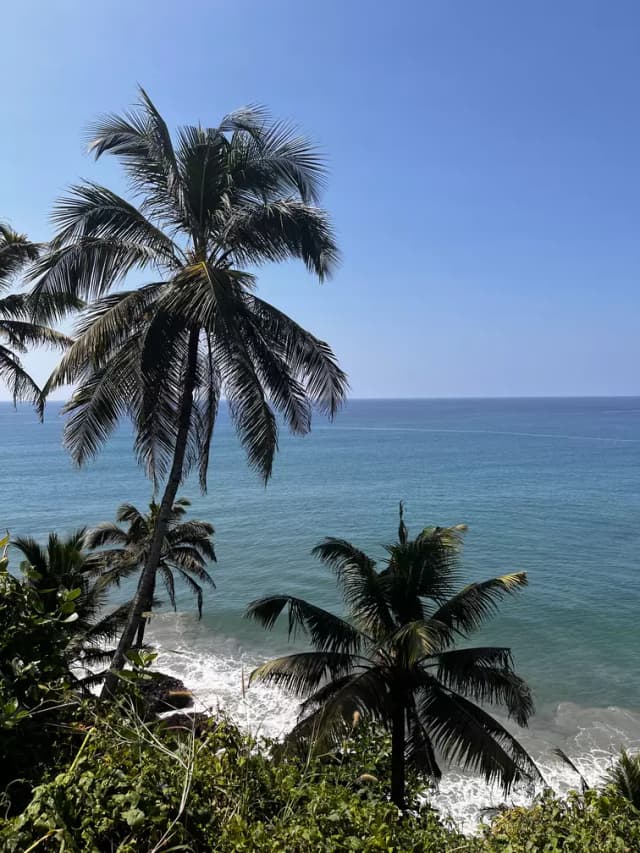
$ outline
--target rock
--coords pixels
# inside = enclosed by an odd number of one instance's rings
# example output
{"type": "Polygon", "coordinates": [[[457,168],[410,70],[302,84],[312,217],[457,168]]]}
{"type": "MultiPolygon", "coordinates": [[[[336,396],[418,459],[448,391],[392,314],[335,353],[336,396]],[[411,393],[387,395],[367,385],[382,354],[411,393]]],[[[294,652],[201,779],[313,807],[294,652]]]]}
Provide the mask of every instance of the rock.
{"type": "Polygon", "coordinates": [[[155,714],[179,710],[191,707],[193,703],[193,696],[180,679],[162,673],[151,672],[149,680],[139,681],[136,686],[141,694],[149,712],[155,714]]]}
{"type": "Polygon", "coordinates": [[[210,730],[211,723],[211,719],[207,714],[200,712],[195,712],[191,713],[174,713],[162,718],[159,724],[162,729],[172,731],[193,731],[196,737],[200,737],[210,730]]]}

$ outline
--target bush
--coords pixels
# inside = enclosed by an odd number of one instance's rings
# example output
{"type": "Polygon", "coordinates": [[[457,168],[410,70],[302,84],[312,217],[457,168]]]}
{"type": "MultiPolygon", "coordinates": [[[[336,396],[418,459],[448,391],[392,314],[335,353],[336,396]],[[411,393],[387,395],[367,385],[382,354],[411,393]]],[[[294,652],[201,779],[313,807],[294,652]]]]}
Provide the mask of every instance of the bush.
{"type": "Polygon", "coordinates": [[[362,780],[362,770],[376,770],[376,756],[369,751],[374,738],[364,731],[348,754],[302,761],[290,758],[273,760],[225,719],[209,723],[200,738],[187,731],[145,725],[134,714],[123,720],[116,717],[96,723],[69,769],[35,789],[31,802],[20,816],[6,823],[0,834],[0,849],[14,853],[39,842],[38,850],[64,850],[68,853],[115,851],[122,853],[166,849],[200,851],[281,851],[287,853],[318,851],[381,851],[400,850],[439,853],[456,846],[461,853],[479,850],[475,842],[462,839],[442,826],[432,811],[402,818],[371,771],[362,780]]]}
{"type": "Polygon", "coordinates": [[[402,816],[390,802],[384,781],[388,756],[387,736],[372,727],[360,726],[347,750],[321,756],[291,757],[269,743],[256,743],[225,719],[202,721],[190,729],[185,715],[159,723],[145,723],[123,699],[123,707],[101,717],[85,705],[84,714],[94,713],[93,724],[67,768],[36,787],[23,813],[0,824],[0,851],[18,853],[36,845],[39,852],[63,850],[67,853],[146,853],[153,851],[300,853],[346,851],[413,851],[419,853],[635,853],[640,849],[640,815],[631,804],[613,791],[576,793],[563,802],[548,793],[532,807],[511,809],[498,816],[480,838],[466,838],[440,822],[436,814],[428,809],[402,816]]]}
{"type": "Polygon", "coordinates": [[[66,760],[60,750],[60,710],[66,705],[70,679],[64,653],[68,640],[68,625],[73,620],[75,591],[59,590],[56,610],[47,611],[39,594],[29,583],[29,570],[25,569],[24,581],[9,574],[6,556],[0,558],[0,756],[0,804],[4,810],[21,808],[28,800],[32,783],[39,781],[52,760],[66,760]]]}
{"type": "Polygon", "coordinates": [[[492,853],[547,853],[558,851],[565,853],[634,853],[640,850],[640,813],[623,797],[609,789],[604,792],[589,790],[583,794],[571,793],[566,800],[561,800],[549,793],[533,806],[510,809],[497,817],[486,833],[486,849],[492,853]]]}

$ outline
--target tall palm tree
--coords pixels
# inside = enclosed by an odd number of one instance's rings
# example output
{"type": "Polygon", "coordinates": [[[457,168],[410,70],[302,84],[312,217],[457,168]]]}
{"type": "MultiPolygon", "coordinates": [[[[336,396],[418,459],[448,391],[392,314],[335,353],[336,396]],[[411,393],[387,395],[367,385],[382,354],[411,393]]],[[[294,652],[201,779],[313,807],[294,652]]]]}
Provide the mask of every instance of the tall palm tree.
{"type": "MultiPolygon", "coordinates": [[[[69,342],[67,337],[46,325],[56,312],[51,309],[56,299],[39,300],[39,316],[34,318],[34,299],[25,293],[0,296],[0,377],[11,392],[14,401],[27,400],[32,401],[41,415],[43,406],[43,396],[37,384],[25,369],[20,357],[27,352],[30,346],[41,346],[64,348],[69,342]]],[[[16,277],[39,257],[40,245],[29,241],[27,237],[12,230],[8,225],[0,223],[0,294],[5,294],[16,277]]]]}
{"type": "Polygon", "coordinates": [[[29,567],[28,582],[37,589],[46,612],[56,612],[59,606],[59,592],[77,590],[72,619],[65,627],[68,633],[68,641],[65,653],[66,662],[79,684],[95,680],[78,673],[78,667],[89,667],[109,662],[115,651],[106,644],[112,643],[122,629],[131,602],[105,613],[112,581],[109,577],[95,579],[97,564],[95,557],[87,552],[87,544],[85,530],[81,529],[62,539],[55,532],[49,535],[46,545],[42,545],[30,537],[18,537],[10,543],[24,556],[24,564],[29,567]]]}
{"type": "MultiPolygon", "coordinates": [[[[95,155],[114,154],[123,165],[132,189],[132,202],[93,182],[76,186],[58,203],[53,217],[60,229],[35,270],[35,297],[61,293],[96,300],[81,320],[76,340],[47,384],[47,391],[71,381],[78,387],[67,407],[66,444],[79,465],[98,451],[122,416],[133,419],[137,455],[155,481],[165,480],[154,533],[129,619],[112,666],[121,669],[151,592],[171,511],[180,484],[195,464],[204,490],[212,435],[220,397],[224,397],[251,464],[268,480],[278,442],[277,410],[295,434],[309,431],[312,406],[333,417],[345,395],[347,382],[329,346],[256,294],[254,269],[266,263],[299,259],[322,281],[330,274],[339,256],[328,217],[317,205],[324,172],[323,162],[314,146],[286,123],[272,121],[263,108],[246,108],[223,118],[217,127],[187,126],[179,130],[175,145],[166,124],[146,93],[140,89],[140,102],[134,111],[101,119],[92,130],[89,148],[95,155]],[[135,289],[110,291],[135,269],[147,282],[135,289]]],[[[107,693],[115,682],[114,677],[104,686],[107,693]]]]}
{"type": "MultiPolygon", "coordinates": [[[[208,563],[217,561],[212,540],[214,529],[210,523],[196,520],[182,520],[191,502],[184,497],[176,500],[171,512],[157,570],[162,579],[172,607],[176,609],[175,586],[175,575],[184,582],[196,599],[199,619],[202,615],[204,583],[215,589],[215,584],[207,569],[208,563]]],[[[87,532],[85,542],[89,549],[99,549],[101,577],[108,577],[115,583],[119,584],[120,580],[144,569],[156,524],[159,507],[153,500],[149,506],[149,513],[143,514],[132,504],[122,504],[117,511],[117,522],[128,524],[125,529],[113,522],[105,522],[87,532]]],[[[155,589],[154,585],[139,624],[136,645],[142,646],[147,619],[146,615],[152,608],[155,589]]]]}
{"type": "Polygon", "coordinates": [[[386,547],[387,554],[382,567],[348,541],[329,537],[312,551],[336,573],[349,618],[341,618],[298,598],[279,594],[252,602],[246,614],[270,629],[284,610],[288,612],[289,635],[301,628],[315,648],[264,663],[253,672],[250,678],[279,685],[302,699],[300,719],[289,739],[334,742],[352,722],[355,712],[383,723],[392,730],[391,798],[401,809],[405,806],[405,762],[438,780],[441,774],[437,755],[483,774],[487,780],[499,779],[507,790],[514,782],[538,771],[524,749],[512,735],[481,706],[487,703],[505,706],[508,716],[524,726],[533,712],[532,696],[525,682],[514,671],[508,647],[454,647],[457,641],[465,643],[503,598],[526,584],[525,573],[509,574],[459,588],[458,556],[464,527],[426,528],[414,539],[410,540],[401,513],[398,541],[386,547]]]}

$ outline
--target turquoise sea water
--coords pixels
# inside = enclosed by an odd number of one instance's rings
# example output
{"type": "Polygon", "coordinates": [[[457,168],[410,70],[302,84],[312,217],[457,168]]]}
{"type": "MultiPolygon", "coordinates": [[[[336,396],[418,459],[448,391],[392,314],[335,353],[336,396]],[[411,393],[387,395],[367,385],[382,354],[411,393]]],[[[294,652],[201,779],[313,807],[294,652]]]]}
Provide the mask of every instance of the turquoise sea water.
{"type": "MultiPolygon", "coordinates": [[[[374,554],[397,533],[397,501],[405,499],[407,524],[413,533],[426,524],[468,523],[463,565],[470,580],[518,569],[527,570],[531,586],[515,599],[507,601],[481,638],[512,646],[518,668],[534,687],[539,711],[531,733],[541,754],[553,743],[597,762],[613,746],[640,736],[640,523],[640,399],[416,400],[351,401],[333,424],[316,418],[312,434],[300,440],[283,432],[274,477],[266,489],[250,471],[224,411],[215,432],[209,495],[200,496],[195,482],[186,483],[182,493],[192,499],[194,515],[214,522],[219,563],[214,570],[218,590],[207,595],[205,619],[198,624],[188,595],[179,598],[179,613],[158,616],[151,633],[163,651],[164,666],[183,674],[205,703],[226,705],[266,732],[276,732],[295,718],[295,703],[261,690],[242,694],[242,677],[256,661],[287,647],[283,634],[268,635],[241,619],[243,607],[256,596],[281,591],[304,595],[322,606],[339,607],[332,577],[308,553],[324,535],[345,536],[374,554]]],[[[42,426],[29,409],[0,404],[2,490],[0,524],[15,534],[43,535],[51,529],[62,531],[112,518],[120,501],[146,503],[151,488],[132,458],[130,433],[124,427],[95,462],[78,472],[62,449],[60,407],[53,403],[42,426]]],[[[463,780],[468,801],[482,797],[463,780]]]]}

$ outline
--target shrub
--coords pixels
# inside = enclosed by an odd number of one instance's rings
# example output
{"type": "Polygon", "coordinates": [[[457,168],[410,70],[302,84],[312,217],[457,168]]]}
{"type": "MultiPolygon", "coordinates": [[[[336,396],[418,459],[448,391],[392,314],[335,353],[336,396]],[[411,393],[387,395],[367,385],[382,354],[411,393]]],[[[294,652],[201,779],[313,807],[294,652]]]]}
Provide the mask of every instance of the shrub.
{"type": "Polygon", "coordinates": [[[624,798],[610,789],[602,793],[591,789],[583,794],[571,793],[566,800],[561,800],[549,793],[533,806],[510,809],[495,819],[492,825],[486,832],[486,849],[492,853],[547,853],[558,851],[565,853],[635,853],[640,849],[640,813],[624,798]]]}
{"type": "Polygon", "coordinates": [[[69,769],[35,789],[32,800],[21,815],[6,823],[0,834],[0,849],[15,853],[39,842],[38,850],[64,850],[70,853],[105,850],[125,853],[166,849],[200,851],[280,851],[290,853],[317,851],[381,851],[400,850],[434,853],[451,849],[455,841],[461,853],[479,850],[475,842],[463,839],[442,826],[432,811],[401,817],[371,771],[363,781],[361,769],[375,770],[379,753],[370,753],[375,737],[364,731],[348,754],[307,760],[271,758],[226,720],[211,721],[199,738],[187,730],[145,725],[133,713],[123,720],[114,716],[95,725],[69,769]]]}
{"type": "Polygon", "coordinates": [[[37,590],[29,582],[29,569],[25,569],[25,580],[20,580],[9,573],[6,556],[0,557],[0,756],[0,802],[4,809],[19,808],[29,799],[31,783],[39,780],[51,761],[65,759],[59,750],[60,710],[65,704],[70,679],[64,653],[68,640],[68,625],[73,618],[75,591],[61,590],[58,595],[58,603],[55,611],[47,611],[37,590]]]}

